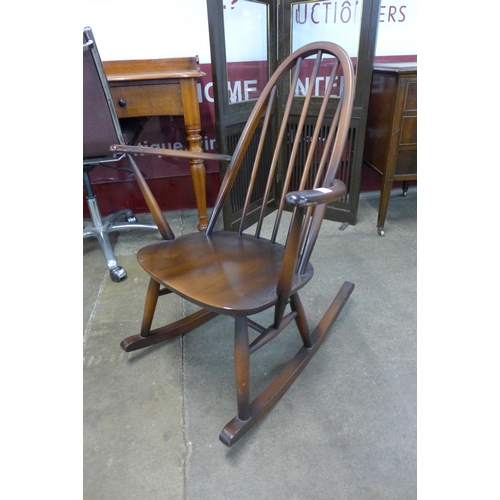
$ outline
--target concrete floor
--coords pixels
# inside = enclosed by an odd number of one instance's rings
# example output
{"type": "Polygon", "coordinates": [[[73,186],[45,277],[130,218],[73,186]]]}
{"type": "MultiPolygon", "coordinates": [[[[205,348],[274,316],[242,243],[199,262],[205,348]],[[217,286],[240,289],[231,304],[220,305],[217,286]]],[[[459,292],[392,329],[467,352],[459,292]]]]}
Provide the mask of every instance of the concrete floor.
{"type": "MultiPolygon", "coordinates": [[[[311,326],[317,322],[344,280],[355,282],[355,289],[327,339],[296,382],[266,417],[232,448],[226,448],[218,439],[220,430],[236,413],[232,353],[233,322],[221,316],[183,337],[133,353],[122,352],[120,340],[139,331],[148,278],[134,257],[137,249],[160,238],[157,232],[137,231],[112,235],[120,265],[127,269],[128,279],[118,284],[110,281],[98,243],[92,239],[84,240],[84,499],[89,500],[226,500],[378,500],[407,500],[417,498],[416,442],[417,254],[417,197],[415,188],[404,198],[396,191],[391,198],[384,237],[378,236],[376,229],[378,195],[367,194],[361,197],[357,224],[340,231],[340,223],[325,220],[312,260],[316,275],[301,295],[311,326]]],[[[292,327],[252,357],[252,381],[257,392],[274,373],[273,363],[279,366],[298,349],[298,336],[292,327]]],[[[178,319],[193,308],[176,297],[164,297],[157,311],[157,325],[178,319]]],[[[197,221],[195,211],[179,211],[166,214],[176,236],[194,231],[197,221]]],[[[137,219],[149,220],[146,213],[137,219]]]]}

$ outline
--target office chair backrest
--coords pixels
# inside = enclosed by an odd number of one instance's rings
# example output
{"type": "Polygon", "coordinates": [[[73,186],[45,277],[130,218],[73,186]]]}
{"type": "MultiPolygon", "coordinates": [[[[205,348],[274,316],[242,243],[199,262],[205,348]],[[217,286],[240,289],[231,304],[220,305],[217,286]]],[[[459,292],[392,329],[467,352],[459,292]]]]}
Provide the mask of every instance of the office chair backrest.
{"type": "MultiPolygon", "coordinates": [[[[277,209],[271,240],[273,244],[277,237],[287,194],[291,191],[331,189],[334,183],[338,192],[346,187],[339,181],[335,181],[335,176],[342,162],[346,158],[354,92],[354,71],[348,54],[338,45],[328,42],[315,42],[302,47],[287,58],[274,73],[259,97],[237,144],[221,186],[207,230],[208,235],[212,232],[223,206],[228,200],[231,189],[238,190],[242,184],[235,182],[238,175],[246,177],[248,186],[241,215],[239,231],[240,235],[250,224],[246,220],[250,214],[253,221],[258,219],[255,231],[255,238],[260,238],[263,220],[273,209],[277,209]],[[280,93],[285,97],[282,101],[285,105],[279,113],[275,144],[269,144],[270,131],[273,125],[272,115],[277,113],[276,102],[280,93]],[[323,77],[325,89],[320,98],[314,96],[318,88],[317,77],[321,75],[320,70],[329,72],[329,77],[323,77]],[[304,95],[298,95],[297,90],[305,83],[310,82],[304,95]],[[285,168],[279,167],[279,160],[285,158],[285,168]],[[280,188],[275,191],[277,175],[280,188]]],[[[324,216],[326,205],[309,208],[300,233],[301,248],[297,270],[301,274],[306,268],[324,216]]]]}
{"type": "Polygon", "coordinates": [[[84,28],[83,35],[83,158],[96,157],[103,158],[112,156],[109,149],[111,144],[124,144],[123,138],[118,119],[112,100],[107,81],[91,29],[84,28]]]}

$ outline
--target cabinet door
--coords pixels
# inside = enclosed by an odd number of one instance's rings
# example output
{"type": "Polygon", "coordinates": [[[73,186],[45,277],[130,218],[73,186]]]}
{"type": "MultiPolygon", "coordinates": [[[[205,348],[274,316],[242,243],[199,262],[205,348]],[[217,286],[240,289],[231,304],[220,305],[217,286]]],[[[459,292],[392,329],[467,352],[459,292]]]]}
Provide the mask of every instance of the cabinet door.
{"type": "Polygon", "coordinates": [[[398,95],[398,101],[396,105],[396,117],[399,117],[399,121],[396,125],[395,136],[397,143],[396,147],[397,157],[394,171],[396,176],[416,176],[417,172],[417,80],[415,76],[408,78],[401,78],[399,83],[400,91],[398,95]]]}

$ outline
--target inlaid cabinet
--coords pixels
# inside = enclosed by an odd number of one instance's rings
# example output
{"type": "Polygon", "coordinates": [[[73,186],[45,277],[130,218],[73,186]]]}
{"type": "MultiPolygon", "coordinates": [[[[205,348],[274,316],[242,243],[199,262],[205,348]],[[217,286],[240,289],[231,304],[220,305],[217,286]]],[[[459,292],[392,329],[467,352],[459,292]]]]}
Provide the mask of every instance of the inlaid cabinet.
{"type": "Polygon", "coordinates": [[[363,158],[366,163],[382,175],[382,181],[377,224],[378,232],[382,237],[385,233],[384,228],[391,191],[395,181],[403,181],[403,195],[406,195],[409,181],[417,180],[417,63],[375,64],[373,72],[369,108],[368,107],[367,126],[363,158]]]}

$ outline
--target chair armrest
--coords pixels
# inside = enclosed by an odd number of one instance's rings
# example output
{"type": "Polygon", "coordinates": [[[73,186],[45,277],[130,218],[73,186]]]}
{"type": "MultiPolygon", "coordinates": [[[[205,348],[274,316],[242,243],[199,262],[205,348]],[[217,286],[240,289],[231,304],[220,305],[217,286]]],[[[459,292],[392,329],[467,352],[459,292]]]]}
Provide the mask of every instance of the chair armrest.
{"type": "Polygon", "coordinates": [[[346,194],[347,190],[346,185],[341,181],[336,178],[330,188],[326,188],[322,187],[309,190],[296,191],[290,192],[286,195],[285,200],[289,205],[300,207],[306,207],[329,203],[338,200],[346,194]]]}
{"type": "Polygon", "coordinates": [[[189,159],[213,160],[224,161],[229,161],[233,158],[231,156],[213,153],[197,152],[148,147],[141,146],[111,145],[110,151],[119,153],[140,154],[159,155],[157,156],[173,157],[189,159]]]}

